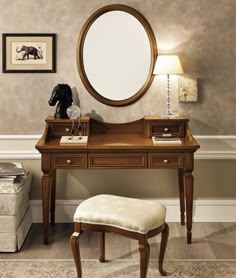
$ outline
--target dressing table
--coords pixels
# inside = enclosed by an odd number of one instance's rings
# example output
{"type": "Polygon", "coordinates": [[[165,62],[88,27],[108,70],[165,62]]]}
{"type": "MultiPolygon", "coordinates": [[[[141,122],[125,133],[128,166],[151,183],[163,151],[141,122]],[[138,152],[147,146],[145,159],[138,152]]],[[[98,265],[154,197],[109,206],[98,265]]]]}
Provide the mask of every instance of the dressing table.
{"type": "MultiPolygon", "coordinates": [[[[49,240],[49,209],[51,225],[55,225],[55,209],[56,169],[154,169],[158,168],[167,169],[177,169],[179,176],[179,188],[181,225],[187,224],[187,243],[191,243],[192,239],[193,182],[194,152],[200,147],[191,134],[188,125],[188,118],[181,116],[174,118],[163,118],[156,116],[148,116],[133,122],[116,124],[100,122],[83,115],[80,119],[82,135],[88,136],[88,144],[60,144],[61,136],[71,135],[72,119],[55,119],[49,116],[46,120],[46,127],[43,135],[35,147],[42,155],[41,167],[43,172],[42,183],[44,241],[46,245],[49,240]],[[153,144],[152,136],[164,136],[176,137],[181,139],[181,144],[153,144]]],[[[130,7],[123,5],[114,4],[103,7],[93,13],[87,20],[82,28],[78,38],[77,47],[77,67],[83,85],[94,98],[106,105],[118,107],[132,104],[141,98],[147,91],[151,85],[154,78],[153,71],[157,56],[157,47],[154,33],[150,25],[140,12],[130,7]]],[[[77,119],[74,126],[78,126],[79,120],[77,119]]],[[[79,133],[79,129],[75,130],[75,134],[79,133]]]]}
{"type": "MultiPolygon", "coordinates": [[[[41,166],[43,174],[42,179],[43,223],[44,231],[44,243],[48,245],[49,239],[49,210],[50,212],[50,224],[55,225],[55,203],[56,181],[56,169],[153,169],[159,168],[166,169],[177,169],[179,176],[179,188],[180,208],[181,224],[184,225],[186,218],[187,234],[187,243],[192,243],[192,222],[193,200],[193,185],[194,153],[199,147],[199,145],[190,132],[188,125],[188,118],[181,116],[173,119],[161,118],[157,116],[146,116],[139,120],[133,122],[121,124],[113,124],[101,122],[91,119],[85,115],[81,119],[82,135],[88,135],[88,144],[60,144],[60,140],[61,136],[71,134],[71,119],[55,119],[52,117],[47,117],[45,131],[42,137],[37,143],[36,148],[41,154],[41,166]],[[152,140],[152,135],[170,135],[181,139],[182,144],[154,144],[152,140]]],[[[78,133],[77,129],[74,134],[78,133]]]]}

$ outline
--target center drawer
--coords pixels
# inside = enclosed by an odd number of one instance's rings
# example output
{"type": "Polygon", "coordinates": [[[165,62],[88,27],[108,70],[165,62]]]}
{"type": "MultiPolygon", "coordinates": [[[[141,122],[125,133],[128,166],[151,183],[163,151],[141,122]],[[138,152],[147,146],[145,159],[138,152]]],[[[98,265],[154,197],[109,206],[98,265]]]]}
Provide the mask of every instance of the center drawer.
{"type": "Polygon", "coordinates": [[[85,154],[55,154],[57,155],[53,155],[53,167],[60,168],[87,168],[87,155],[85,154]]]}
{"type": "Polygon", "coordinates": [[[136,168],[134,169],[141,168],[147,168],[147,154],[145,153],[136,153],[132,154],[128,153],[111,153],[107,154],[103,153],[104,154],[89,154],[88,159],[88,167],[91,168],[115,168],[119,169],[130,168],[136,168]]]}
{"type": "Polygon", "coordinates": [[[148,168],[178,168],[183,167],[183,154],[179,153],[150,153],[148,156],[148,168]]]}

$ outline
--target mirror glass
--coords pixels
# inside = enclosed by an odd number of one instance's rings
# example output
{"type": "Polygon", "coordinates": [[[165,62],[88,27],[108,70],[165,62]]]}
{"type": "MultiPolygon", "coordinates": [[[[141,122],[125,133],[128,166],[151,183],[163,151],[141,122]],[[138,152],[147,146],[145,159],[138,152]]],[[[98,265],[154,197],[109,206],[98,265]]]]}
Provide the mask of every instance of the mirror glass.
{"type": "Polygon", "coordinates": [[[81,79],[90,94],[103,103],[114,106],[120,106],[129,104],[135,101],[145,93],[150,86],[153,79],[152,73],[157,54],[155,38],[150,26],[144,17],[132,8],[121,5],[110,5],[99,10],[89,18],[82,29],[78,43],[77,56],[77,63],[81,79]]]}

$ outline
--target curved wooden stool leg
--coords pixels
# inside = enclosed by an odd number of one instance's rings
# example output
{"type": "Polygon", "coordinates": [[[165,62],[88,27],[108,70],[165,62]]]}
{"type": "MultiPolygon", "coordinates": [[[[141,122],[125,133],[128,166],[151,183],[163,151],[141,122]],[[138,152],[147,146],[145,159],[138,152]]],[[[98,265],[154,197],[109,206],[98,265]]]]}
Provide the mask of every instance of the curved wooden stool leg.
{"type": "Polygon", "coordinates": [[[150,252],[150,246],[148,242],[147,243],[146,245],[147,251],[146,266],[146,276],[147,274],[149,264],[150,252]]]}
{"type": "Polygon", "coordinates": [[[98,232],[99,241],[100,249],[100,256],[99,261],[101,262],[105,262],[105,232],[98,232]]]}
{"type": "Polygon", "coordinates": [[[82,273],[81,260],[80,255],[79,244],[78,240],[81,233],[75,232],[74,232],[71,237],[70,240],[71,247],[75,264],[76,266],[77,273],[77,277],[80,278],[82,277],[82,273]]]}
{"type": "Polygon", "coordinates": [[[169,233],[169,227],[165,222],[164,227],[164,228],[161,235],[160,253],[159,256],[159,271],[162,276],[166,276],[167,274],[167,272],[163,270],[163,265],[164,257],[166,249],[169,233]]]}
{"type": "Polygon", "coordinates": [[[140,260],[140,278],[146,278],[147,274],[149,260],[150,254],[150,247],[146,239],[147,238],[139,240],[139,244],[140,260]]]}

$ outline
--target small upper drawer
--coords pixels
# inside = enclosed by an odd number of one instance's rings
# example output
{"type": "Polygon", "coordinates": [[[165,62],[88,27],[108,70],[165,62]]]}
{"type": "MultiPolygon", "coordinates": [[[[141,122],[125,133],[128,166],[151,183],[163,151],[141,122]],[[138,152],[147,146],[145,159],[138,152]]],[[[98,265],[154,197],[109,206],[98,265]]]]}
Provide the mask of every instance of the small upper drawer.
{"type": "Polygon", "coordinates": [[[147,166],[147,154],[145,153],[137,153],[133,154],[125,153],[107,153],[102,154],[89,154],[88,161],[89,165],[87,166],[90,168],[123,168],[121,169],[130,168],[146,168],[147,166]]]}
{"type": "MultiPolygon", "coordinates": [[[[56,137],[67,136],[71,135],[72,131],[72,122],[65,123],[65,122],[61,122],[50,124],[50,128],[51,130],[52,136],[56,137]]],[[[83,135],[89,135],[89,127],[88,123],[84,123],[82,122],[80,123],[81,133],[83,135]]],[[[78,122],[75,122],[74,125],[74,134],[77,135],[79,134],[78,122]]]]}
{"type": "Polygon", "coordinates": [[[59,168],[86,168],[87,166],[87,155],[85,154],[55,154],[57,155],[53,155],[53,166],[59,168]]]}
{"type": "Polygon", "coordinates": [[[183,122],[177,122],[175,123],[150,123],[149,126],[149,131],[150,137],[155,136],[160,136],[179,137],[183,137],[184,135],[185,130],[185,126],[183,122]]]}
{"type": "Polygon", "coordinates": [[[72,130],[72,125],[67,124],[59,123],[54,123],[51,127],[52,132],[54,136],[60,136],[67,135],[69,136],[71,134],[72,130]]]}
{"type": "Polygon", "coordinates": [[[149,163],[148,168],[178,168],[183,167],[183,154],[179,153],[150,153],[149,156],[149,163]]]}

